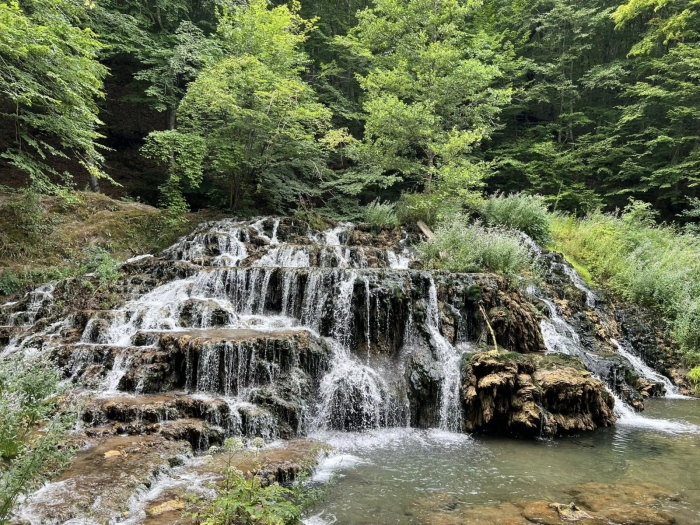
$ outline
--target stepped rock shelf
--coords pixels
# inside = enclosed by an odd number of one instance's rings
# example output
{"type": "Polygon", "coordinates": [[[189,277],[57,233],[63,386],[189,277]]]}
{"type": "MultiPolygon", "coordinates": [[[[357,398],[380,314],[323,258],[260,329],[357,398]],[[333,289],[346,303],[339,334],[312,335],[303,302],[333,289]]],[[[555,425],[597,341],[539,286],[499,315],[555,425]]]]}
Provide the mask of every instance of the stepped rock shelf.
{"type": "Polygon", "coordinates": [[[230,436],[291,440],[266,467],[274,479],[291,480],[302,462],[300,451],[318,450],[304,437],[317,430],[353,431],[391,427],[437,428],[452,432],[486,432],[548,437],[613,425],[615,399],[624,407],[676,387],[631,354],[624,358],[624,338],[612,316],[590,290],[584,288],[562,261],[552,254],[538,253],[548,266],[547,284],[526,294],[496,275],[458,274],[424,270],[413,249],[421,234],[396,229],[376,231],[362,225],[340,224],[321,232],[293,219],[265,218],[246,221],[224,220],[203,225],[158,256],[140,256],[125,262],[119,282],[103,287],[94,276],[49,283],[0,308],[0,343],[3,355],[46,356],[62,371],[68,389],[67,401],[81,407],[81,422],[74,439],[84,441],[85,450],[60,479],[26,500],[17,523],[60,523],[77,518],[100,524],[127,517],[133,523],[167,523],[156,515],[181,512],[183,489],[173,481],[174,500],[142,487],[173,469],[185,469],[182,479],[198,479],[195,488],[206,494],[205,480],[220,476],[220,467],[183,462],[182,458],[203,453],[230,436]],[[52,493],[62,501],[60,511],[46,503],[52,493]],[[89,502],[105,502],[98,514],[89,502]],[[125,479],[116,495],[109,487],[125,479]],[[491,352],[494,334],[499,352],[491,352]]]}

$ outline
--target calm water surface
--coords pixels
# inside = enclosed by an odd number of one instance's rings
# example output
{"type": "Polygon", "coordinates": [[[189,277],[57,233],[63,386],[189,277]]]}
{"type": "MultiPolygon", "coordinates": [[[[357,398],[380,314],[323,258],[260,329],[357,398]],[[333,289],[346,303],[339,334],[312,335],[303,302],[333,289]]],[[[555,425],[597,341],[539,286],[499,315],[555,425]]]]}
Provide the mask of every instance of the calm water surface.
{"type": "Polygon", "coordinates": [[[416,501],[438,497],[450,498],[465,506],[489,504],[524,499],[547,500],[568,503],[572,498],[566,491],[586,482],[615,483],[653,483],[680,494],[680,501],[666,503],[664,508],[673,514],[681,525],[700,524],[700,400],[661,400],[648,401],[643,417],[625,417],[615,427],[554,441],[462,436],[443,432],[401,429],[362,433],[329,433],[316,435],[336,446],[336,453],[326,460],[316,477],[321,482],[333,476],[328,493],[306,520],[308,525],[335,524],[404,524],[421,523],[415,514],[416,501]]]}

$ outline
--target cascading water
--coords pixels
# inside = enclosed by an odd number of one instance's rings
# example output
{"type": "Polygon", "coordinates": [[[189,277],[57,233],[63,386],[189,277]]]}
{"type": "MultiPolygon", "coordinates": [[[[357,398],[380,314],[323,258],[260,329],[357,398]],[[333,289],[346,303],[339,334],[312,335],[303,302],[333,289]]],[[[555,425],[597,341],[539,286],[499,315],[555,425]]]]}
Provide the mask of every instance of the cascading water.
{"type": "Polygon", "coordinates": [[[636,372],[642,377],[651,381],[663,384],[665,393],[665,397],[671,398],[682,399],[687,398],[687,396],[681,395],[678,391],[678,387],[671,382],[668,378],[646,365],[641,358],[635,355],[616,340],[612,339],[612,343],[616,346],[618,353],[624,357],[633,365],[636,372]]]}
{"type": "MultiPolygon", "coordinates": [[[[620,342],[612,337],[610,341],[616,349],[618,353],[630,363],[635,373],[641,377],[664,386],[664,393],[665,397],[674,398],[684,398],[685,396],[680,395],[676,386],[666,377],[651,368],[639,357],[634,354],[625,341],[620,342]]],[[[585,282],[574,268],[567,264],[561,263],[554,263],[559,268],[568,276],[575,287],[585,293],[587,306],[596,312],[599,316],[604,324],[607,324],[605,320],[607,316],[598,306],[599,300],[597,295],[585,282]]],[[[554,306],[551,302],[545,300],[552,314],[552,323],[561,323],[561,319],[558,315],[554,306]]],[[[575,330],[570,326],[572,337],[578,341],[575,330]]],[[[543,325],[543,334],[546,329],[543,325]]]]}
{"type": "Polygon", "coordinates": [[[439,405],[439,425],[441,429],[456,432],[460,432],[462,423],[460,397],[460,369],[461,353],[444,338],[440,331],[439,309],[436,285],[431,276],[428,294],[427,325],[435,345],[436,356],[442,368],[443,378],[441,386],[439,405]]]}
{"type": "MultiPolygon", "coordinates": [[[[161,432],[170,439],[188,440],[194,448],[202,451],[230,436],[275,438],[359,430],[367,437],[422,435],[410,427],[431,428],[446,440],[466,427],[461,359],[485,330],[477,301],[491,301],[488,314],[501,312],[499,280],[483,276],[448,274],[420,270],[405,233],[375,235],[358,225],[341,224],[324,232],[313,232],[289,219],[257,219],[249,221],[226,220],[205,224],[164,252],[164,257],[134,258],[124,265],[130,280],[120,307],[110,310],[85,310],[56,322],[45,323],[28,335],[13,339],[4,351],[41,354],[54,359],[65,372],[65,385],[79,384],[84,387],[77,393],[93,410],[82,424],[118,435],[161,432]]],[[[578,356],[598,377],[598,357],[586,347],[587,340],[564,317],[558,302],[533,289],[550,314],[540,325],[547,351],[578,356]]],[[[55,296],[53,283],[27,296],[21,312],[15,303],[3,305],[0,315],[15,327],[43,316],[55,296]]],[[[694,431],[694,427],[639,416],[619,398],[616,411],[621,424],[674,432],[694,431]]],[[[619,351],[641,376],[664,383],[670,395],[675,387],[638,359],[622,342],[619,351]]],[[[596,308],[601,300],[564,264],[559,269],[586,294],[588,308],[596,308]]],[[[538,321],[531,317],[535,333],[538,321]]]]}

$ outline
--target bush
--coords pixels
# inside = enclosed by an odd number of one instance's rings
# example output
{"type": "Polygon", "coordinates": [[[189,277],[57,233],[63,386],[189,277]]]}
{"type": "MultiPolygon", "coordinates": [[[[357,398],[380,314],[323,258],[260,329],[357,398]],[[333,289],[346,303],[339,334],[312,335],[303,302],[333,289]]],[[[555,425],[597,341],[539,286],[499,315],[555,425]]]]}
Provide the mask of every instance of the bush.
{"type": "Polygon", "coordinates": [[[364,218],[367,223],[378,229],[398,226],[399,222],[396,213],[396,204],[387,201],[382,203],[378,198],[376,200],[367,205],[364,210],[364,218]]]}
{"type": "Polygon", "coordinates": [[[419,221],[424,221],[427,225],[432,226],[443,220],[448,220],[463,211],[463,205],[456,199],[451,199],[437,193],[428,194],[422,193],[414,194],[404,193],[396,204],[396,216],[400,224],[414,224],[419,221]]]}
{"type": "Polygon", "coordinates": [[[120,278],[121,274],[118,270],[120,263],[116,260],[106,251],[102,249],[94,249],[91,253],[85,267],[86,271],[94,273],[99,280],[101,285],[104,286],[115,282],[120,278]]]}
{"type": "Polygon", "coordinates": [[[700,366],[696,366],[696,367],[692,369],[688,372],[687,376],[693,385],[696,393],[700,393],[700,366]]]}
{"type": "Polygon", "coordinates": [[[73,450],[65,445],[67,430],[74,419],[73,415],[56,412],[56,397],[59,385],[59,375],[49,362],[37,361],[29,364],[18,358],[0,361],[0,454],[3,465],[0,475],[0,523],[5,523],[11,515],[12,510],[18,497],[35,489],[44,481],[62,469],[72,456],[73,450]],[[43,432],[37,433],[37,427],[42,427],[43,432]]]}
{"type": "Polygon", "coordinates": [[[546,206],[544,197],[528,195],[520,193],[507,196],[495,195],[486,200],[478,209],[486,225],[491,226],[504,226],[511,229],[516,229],[524,232],[540,244],[545,245],[551,242],[550,226],[551,218],[546,206]]]}
{"type": "Polygon", "coordinates": [[[522,235],[517,232],[498,227],[494,228],[485,227],[479,223],[467,224],[463,218],[459,218],[436,229],[434,240],[422,243],[419,248],[425,261],[434,268],[447,270],[453,272],[478,272],[486,270],[511,277],[535,271],[535,256],[525,243],[522,235]]]}
{"type": "Polygon", "coordinates": [[[9,295],[19,290],[22,284],[20,279],[13,273],[9,271],[4,271],[0,276],[0,294],[9,295]]]}
{"type": "Polygon", "coordinates": [[[232,466],[233,455],[237,453],[251,454],[254,466],[259,469],[258,450],[263,445],[262,438],[253,439],[254,451],[243,451],[243,444],[240,439],[230,438],[225,441],[223,449],[210,449],[210,453],[224,453],[228,455],[228,465],[223,486],[214,486],[217,494],[196,517],[200,525],[226,525],[230,524],[249,525],[295,525],[301,522],[302,507],[294,501],[294,492],[275,483],[267,485],[266,480],[252,472],[248,480],[241,471],[232,466]]]}

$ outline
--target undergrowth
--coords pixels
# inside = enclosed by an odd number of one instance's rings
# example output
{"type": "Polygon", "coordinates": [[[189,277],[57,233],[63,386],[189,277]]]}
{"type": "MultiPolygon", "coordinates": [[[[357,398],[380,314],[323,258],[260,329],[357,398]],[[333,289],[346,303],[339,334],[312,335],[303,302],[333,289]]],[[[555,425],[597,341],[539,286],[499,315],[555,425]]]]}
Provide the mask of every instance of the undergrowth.
{"type": "Polygon", "coordinates": [[[588,270],[591,277],[627,301],[657,310],[669,324],[671,337],[678,345],[689,365],[700,365],[700,236],[665,225],[657,225],[650,205],[633,201],[620,215],[595,213],[581,220],[566,216],[554,216],[553,224],[554,247],[588,270]]]}
{"type": "Polygon", "coordinates": [[[67,429],[74,423],[75,415],[57,410],[57,398],[60,388],[60,375],[52,364],[44,361],[30,361],[17,357],[0,361],[0,457],[0,523],[7,523],[12,516],[12,510],[19,497],[32,491],[65,467],[74,453],[74,449],[66,444],[67,429]],[[43,432],[36,432],[39,427],[43,432]]]}
{"type": "Polygon", "coordinates": [[[506,196],[500,195],[494,195],[485,200],[478,208],[485,224],[489,226],[501,226],[522,231],[540,244],[545,245],[551,242],[550,228],[551,216],[548,212],[544,197],[520,193],[506,196]]]}
{"type": "MultiPolygon", "coordinates": [[[[228,438],[222,448],[214,447],[210,448],[210,455],[225,455],[226,465],[223,484],[211,486],[215,492],[214,498],[210,500],[194,497],[191,502],[200,509],[191,515],[199,525],[293,525],[300,524],[303,510],[312,500],[315,493],[306,491],[298,478],[296,485],[289,488],[268,480],[257,473],[261,465],[259,458],[259,450],[265,444],[261,437],[252,440],[253,449],[246,449],[239,438],[228,438]],[[234,459],[244,457],[252,461],[253,470],[245,474],[235,466],[234,459]]],[[[303,472],[297,476],[303,476],[303,472]]]]}
{"type": "Polygon", "coordinates": [[[98,193],[66,192],[58,196],[43,196],[27,191],[5,191],[0,193],[0,295],[10,295],[23,287],[48,281],[72,277],[89,272],[95,273],[103,284],[116,279],[116,262],[141,253],[154,253],[171,244],[179,236],[187,232],[200,219],[195,214],[175,216],[167,210],[159,210],[142,204],[116,201],[98,193]]]}
{"type": "Polygon", "coordinates": [[[534,274],[536,270],[534,255],[518,232],[500,227],[486,227],[479,223],[470,223],[463,218],[458,217],[448,223],[437,227],[434,240],[422,243],[419,247],[423,260],[430,267],[459,273],[489,271],[511,278],[519,275],[534,274]]]}
{"type": "Polygon", "coordinates": [[[377,229],[399,226],[399,221],[396,212],[396,204],[389,202],[382,202],[378,199],[366,205],[364,212],[364,220],[372,226],[377,229]]]}

